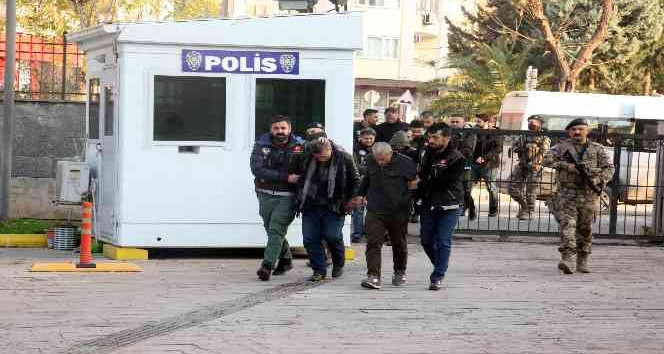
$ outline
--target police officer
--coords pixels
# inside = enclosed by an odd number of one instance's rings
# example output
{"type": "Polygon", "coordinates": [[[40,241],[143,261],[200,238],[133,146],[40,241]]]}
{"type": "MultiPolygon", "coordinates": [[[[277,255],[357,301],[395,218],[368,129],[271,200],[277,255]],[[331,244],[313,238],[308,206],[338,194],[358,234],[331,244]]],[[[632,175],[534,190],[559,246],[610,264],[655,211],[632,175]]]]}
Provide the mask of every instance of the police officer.
{"type": "Polygon", "coordinates": [[[573,273],[573,257],[577,254],[576,265],[576,272],[588,273],[588,257],[591,252],[592,240],[592,232],[591,225],[600,206],[600,196],[603,186],[611,180],[615,169],[602,145],[588,140],[588,123],[582,119],[575,119],[568,124],[566,128],[570,138],[561,142],[552,148],[543,161],[544,166],[554,168],[557,172],[557,190],[547,204],[559,223],[561,232],[561,244],[559,249],[562,257],[557,267],[565,274],[573,273]]]}
{"type": "Polygon", "coordinates": [[[251,156],[250,165],[254,178],[255,189],[259,203],[259,213],[263,220],[264,227],[268,238],[261,266],[257,272],[258,278],[264,281],[269,280],[271,275],[280,275],[292,269],[292,257],[286,237],[287,229],[293,220],[295,213],[294,196],[300,174],[301,160],[304,154],[304,140],[291,134],[291,123],[288,117],[281,115],[272,117],[270,132],[263,135],[255,144],[251,156]]]}
{"type": "MultiPolygon", "coordinates": [[[[471,162],[475,148],[477,136],[469,130],[466,132],[458,132],[453,135],[450,144],[466,158],[465,172],[463,176],[464,205],[462,208],[468,208],[468,216],[470,220],[474,220],[476,217],[476,211],[474,201],[472,197],[471,168],[471,162]]],[[[451,117],[449,120],[449,124],[451,128],[460,129],[467,129],[465,118],[461,117],[451,117]]],[[[465,210],[461,214],[465,214],[465,210]]]]}
{"type": "MultiPolygon", "coordinates": [[[[512,150],[518,157],[519,161],[512,172],[508,189],[510,196],[519,204],[520,209],[516,217],[522,220],[529,219],[534,210],[537,191],[541,181],[542,173],[542,161],[544,156],[548,151],[550,147],[550,139],[545,136],[521,136],[513,143],[512,150]]],[[[541,117],[535,115],[528,118],[528,130],[537,132],[542,131],[543,121],[541,117]]]]}

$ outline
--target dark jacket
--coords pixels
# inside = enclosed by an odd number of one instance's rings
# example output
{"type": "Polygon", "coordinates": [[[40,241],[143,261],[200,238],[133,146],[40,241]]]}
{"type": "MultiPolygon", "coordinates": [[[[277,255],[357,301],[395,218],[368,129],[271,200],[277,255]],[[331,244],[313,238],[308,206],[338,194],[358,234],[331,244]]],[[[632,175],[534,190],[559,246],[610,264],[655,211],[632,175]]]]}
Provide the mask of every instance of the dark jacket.
{"type": "Polygon", "coordinates": [[[463,131],[465,132],[455,134],[452,138],[450,144],[459,152],[470,162],[473,156],[477,139],[476,134],[472,134],[471,129],[467,129],[463,131]]]}
{"type": "Polygon", "coordinates": [[[503,148],[503,142],[501,137],[497,135],[482,135],[478,134],[473,156],[472,163],[475,165],[491,169],[499,166],[500,158],[503,148]],[[475,162],[480,156],[485,160],[483,164],[478,164],[475,162]]]}
{"type": "Polygon", "coordinates": [[[353,158],[361,178],[366,174],[367,159],[371,152],[370,149],[372,148],[362,146],[362,144],[358,142],[358,144],[354,147],[353,158]]]}
{"type": "Polygon", "coordinates": [[[464,194],[462,180],[464,174],[465,162],[465,157],[450,144],[446,149],[441,152],[436,152],[429,148],[425,152],[422,158],[419,174],[420,181],[418,185],[418,197],[422,199],[424,208],[439,208],[455,206],[456,205],[463,206],[464,202],[464,194]]]}
{"type": "Polygon", "coordinates": [[[389,142],[392,137],[397,131],[401,130],[405,130],[409,128],[409,124],[399,121],[395,123],[390,123],[386,122],[379,124],[375,129],[377,134],[376,138],[376,142],[389,142]]]}
{"type": "Polygon", "coordinates": [[[367,196],[367,211],[379,214],[389,214],[402,213],[406,214],[410,211],[411,197],[408,186],[408,182],[416,178],[416,164],[408,157],[398,153],[394,153],[391,162],[386,167],[380,167],[373,156],[369,157],[367,163],[367,173],[363,178],[360,188],[359,195],[367,196]]]}
{"type": "MultiPolygon", "coordinates": [[[[334,190],[329,201],[333,211],[340,215],[344,215],[351,211],[346,209],[344,204],[348,202],[357,195],[360,183],[360,177],[352,156],[346,152],[341,146],[337,145],[330,140],[333,149],[330,169],[334,169],[334,190]]],[[[311,154],[307,154],[302,165],[304,169],[299,180],[297,188],[296,209],[298,214],[307,207],[307,180],[312,181],[310,172],[315,169],[317,162],[311,154]]],[[[326,188],[327,186],[319,186],[322,188],[326,188]]]]}
{"type": "Polygon", "coordinates": [[[296,185],[288,183],[288,174],[301,174],[300,168],[301,161],[304,157],[304,140],[294,135],[290,136],[287,144],[279,146],[273,144],[271,134],[266,133],[255,143],[250,160],[251,171],[255,177],[254,182],[255,188],[275,192],[290,192],[292,193],[296,191],[296,185]]]}

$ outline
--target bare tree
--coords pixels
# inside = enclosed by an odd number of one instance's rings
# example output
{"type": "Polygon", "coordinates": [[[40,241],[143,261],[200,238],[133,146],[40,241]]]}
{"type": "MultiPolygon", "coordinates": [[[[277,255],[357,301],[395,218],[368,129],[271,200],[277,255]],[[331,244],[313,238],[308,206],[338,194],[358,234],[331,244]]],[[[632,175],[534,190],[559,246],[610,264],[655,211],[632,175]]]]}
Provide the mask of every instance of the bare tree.
{"type": "Polygon", "coordinates": [[[576,54],[571,54],[563,48],[560,37],[565,30],[564,22],[560,27],[554,31],[549,20],[545,14],[544,9],[543,0],[525,0],[525,6],[526,12],[539,28],[544,36],[544,40],[548,48],[551,52],[559,75],[559,90],[569,92],[574,91],[576,81],[583,69],[587,67],[592,57],[593,51],[606,40],[608,33],[609,23],[612,17],[615,13],[614,4],[614,0],[601,0],[602,11],[598,25],[590,40],[586,43],[583,43],[576,54]]]}

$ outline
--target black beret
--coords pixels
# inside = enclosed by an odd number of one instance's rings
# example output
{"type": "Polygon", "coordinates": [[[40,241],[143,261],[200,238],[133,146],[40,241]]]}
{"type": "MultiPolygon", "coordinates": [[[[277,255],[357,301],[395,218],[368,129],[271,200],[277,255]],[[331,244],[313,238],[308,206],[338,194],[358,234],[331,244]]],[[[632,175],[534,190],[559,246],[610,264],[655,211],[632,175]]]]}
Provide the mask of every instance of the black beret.
{"type": "Polygon", "coordinates": [[[531,116],[527,119],[528,121],[533,120],[537,120],[541,122],[543,124],[545,123],[543,119],[543,118],[538,115],[535,115],[531,116]]]}
{"type": "Polygon", "coordinates": [[[305,131],[314,128],[318,128],[322,130],[325,130],[324,126],[321,123],[317,122],[312,122],[306,126],[305,131]]]}
{"type": "Polygon", "coordinates": [[[565,130],[569,130],[570,128],[575,126],[582,125],[588,126],[588,124],[586,120],[582,118],[578,118],[573,120],[566,126],[565,130]]]}

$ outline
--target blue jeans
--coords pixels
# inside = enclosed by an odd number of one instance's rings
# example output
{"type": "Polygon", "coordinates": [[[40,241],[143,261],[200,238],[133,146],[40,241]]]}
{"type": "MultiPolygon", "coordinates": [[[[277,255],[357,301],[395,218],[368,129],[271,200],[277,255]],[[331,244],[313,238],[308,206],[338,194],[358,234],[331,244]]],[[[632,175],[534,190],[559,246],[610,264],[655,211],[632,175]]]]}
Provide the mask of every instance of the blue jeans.
{"type": "Polygon", "coordinates": [[[446,210],[431,210],[428,206],[422,208],[421,223],[421,243],[434,268],[429,280],[433,282],[443,279],[447,270],[449,261],[453,233],[458,221],[458,209],[446,210]]]}
{"type": "Polygon", "coordinates": [[[326,269],[325,254],[321,242],[324,239],[330,249],[334,268],[343,267],[345,263],[345,247],[343,241],[342,228],[345,220],[345,216],[340,216],[326,207],[313,206],[305,208],[302,213],[302,220],[303,242],[308,254],[309,259],[312,269],[316,272],[322,274],[326,274],[326,269]]]}
{"type": "Polygon", "coordinates": [[[351,216],[352,226],[352,236],[351,234],[352,239],[360,239],[364,232],[364,227],[365,207],[361,206],[353,209],[351,216]]]}

